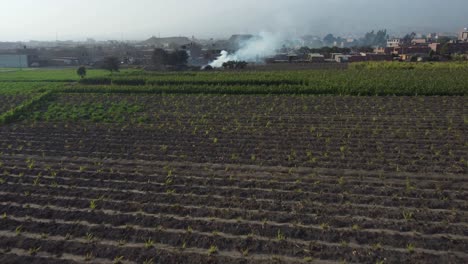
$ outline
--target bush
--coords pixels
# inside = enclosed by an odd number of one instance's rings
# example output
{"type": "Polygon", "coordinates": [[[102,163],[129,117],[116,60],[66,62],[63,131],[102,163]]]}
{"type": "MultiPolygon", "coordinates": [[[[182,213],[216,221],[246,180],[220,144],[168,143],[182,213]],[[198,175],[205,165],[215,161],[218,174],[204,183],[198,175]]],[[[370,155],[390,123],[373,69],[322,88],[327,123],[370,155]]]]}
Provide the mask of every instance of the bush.
{"type": "Polygon", "coordinates": [[[80,84],[89,85],[109,85],[112,83],[112,79],[108,77],[95,77],[93,78],[84,78],[79,81],[80,84]]]}
{"type": "Polygon", "coordinates": [[[52,95],[52,91],[47,91],[43,93],[38,95],[37,95],[30,99],[24,102],[18,106],[0,115],[0,125],[3,125],[8,124],[15,121],[19,119],[24,115],[32,111],[35,107],[43,102],[48,100],[52,95]]]}
{"type": "Polygon", "coordinates": [[[243,61],[229,61],[222,64],[223,68],[228,69],[244,69],[248,64],[247,62],[243,61]]]}
{"type": "Polygon", "coordinates": [[[117,78],[119,79],[114,79],[112,80],[112,84],[119,85],[126,85],[137,86],[141,86],[146,84],[146,80],[145,79],[137,78],[117,78]]]}
{"type": "Polygon", "coordinates": [[[86,76],[87,72],[85,67],[84,66],[80,66],[77,70],[77,74],[82,78],[84,78],[86,76]]]}
{"type": "Polygon", "coordinates": [[[115,70],[115,72],[119,72],[120,66],[120,60],[116,57],[107,57],[103,60],[102,64],[102,68],[111,72],[112,74],[115,70]]]}

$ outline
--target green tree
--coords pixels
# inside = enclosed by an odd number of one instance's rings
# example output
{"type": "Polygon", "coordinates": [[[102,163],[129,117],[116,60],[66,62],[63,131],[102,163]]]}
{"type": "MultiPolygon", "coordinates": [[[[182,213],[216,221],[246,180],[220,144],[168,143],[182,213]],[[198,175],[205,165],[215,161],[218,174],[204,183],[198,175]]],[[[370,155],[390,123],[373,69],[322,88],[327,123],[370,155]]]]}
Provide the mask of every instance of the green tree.
{"type": "Polygon", "coordinates": [[[379,30],[376,34],[375,36],[373,45],[376,46],[381,47],[385,47],[387,43],[387,41],[389,37],[387,34],[387,30],[386,29],[384,30],[379,30]]]}
{"type": "Polygon", "coordinates": [[[382,30],[378,30],[376,34],[374,30],[365,34],[364,38],[360,39],[360,45],[362,46],[381,47],[385,47],[387,42],[388,37],[387,30],[386,29],[382,30]]]}
{"type": "Polygon", "coordinates": [[[249,64],[245,61],[229,61],[222,64],[223,68],[228,69],[244,69],[249,64]]]}
{"type": "Polygon", "coordinates": [[[245,61],[238,61],[236,67],[236,68],[241,69],[243,69],[247,67],[248,63],[245,61]]]}
{"type": "Polygon", "coordinates": [[[115,70],[115,72],[118,72],[120,68],[120,60],[116,57],[106,57],[103,62],[102,67],[104,69],[109,70],[112,74],[115,70]]]}
{"type": "Polygon", "coordinates": [[[442,47],[440,51],[440,54],[443,55],[449,55],[450,53],[450,43],[445,43],[442,47]]]}
{"type": "Polygon", "coordinates": [[[168,65],[173,66],[177,66],[186,65],[188,61],[189,57],[186,51],[184,50],[177,50],[173,52],[168,52],[163,49],[155,49],[152,55],[152,61],[154,65],[159,66],[164,66],[168,65]]]}
{"type": "Polygon", "coordinates": [[[373,46],[374,44],[376,35],[375,35],[374,31],[373,31],[366,33],[362,41],[362,45],[365,46],[373,46]]]}
{"type": "Polygon", "coordinates": [[[168,64],[173,66],[177,66],[186,65],[188,61],[189,57],[186,51],[184,50],[177,50],[169,54],[168,64]]]}
{"type": "Polygon", "coordinates": [[[412,32],[411,34],[408,34],[403,37],[401,43],[406,46],[412,45],[411,44],[412,40],[416,37],[416,33],[412,32]]]}
{"type": "Polygon", "coordinates": [[[323,40],[323,43],[328,46],[333,45],[333,44],[336,40],[336,38],[332,35],[334,34],[329,34],[325,36],[323,40]]]}
{"type": "Polygon", "coordinates": [[[451,38],[449,37],[441,36],[443,37],[439,37],[437,40],[437,43],[440,43],[442,46],[450,42],[451,40],[451,38]]]}
{"type": "Polygon", "coordinates": [[[228,69],[233,69],[234,67],[234,61],[227,61],[229,62],[224,62],[222,65],[223,68],[228,69]]]}
{"type": "Polygon", "coordinates": [[[300,47],[302,48],[298,49],[298,53],[304,57],[308,55],[310,52],[311,54],[311,49],[307,47],[300,47]]]}
{"type": "Polygon", "coordinates": [[[370,53],[374,51],[374,47],[373,49],[371,46],[360,46],[362,47],[357,47],[353,48],[355,51],[359,52],[370,53]]]}
{"type": "Polygon", "coordinates": [[[84,78],[86,76],[87,72],[86,68],[84,66],[80,66],[77,70],[77,74],[82,78],[84,78]]]}
{"type": "Polygon", "coordinates": [[[160,48],[156,48],[153,52],[152,57],[152,63],[157,66],[163,66],[168,64],[169,56],[169,55],[165,50],[160,48]]]}
{"type": "Polygon", "coordinates": [[[202,69],[206,71],[212,71],[213,69],[214,68],[210,65],[208,65],[203,68],[202,69]]]}

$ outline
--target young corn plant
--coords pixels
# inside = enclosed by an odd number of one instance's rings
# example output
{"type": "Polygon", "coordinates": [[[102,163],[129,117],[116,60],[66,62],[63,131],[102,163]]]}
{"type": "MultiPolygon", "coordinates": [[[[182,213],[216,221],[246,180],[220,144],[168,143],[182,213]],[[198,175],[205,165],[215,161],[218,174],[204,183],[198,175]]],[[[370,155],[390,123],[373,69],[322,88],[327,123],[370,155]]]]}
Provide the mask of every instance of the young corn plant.
{"type": "Polygon", "coordinates": [[[148,249],[154,247],[154,241],[151,239],[147,239],[145,242],[145,248],[148,249]]]}
{"type": "Polygon", "coordinates": [[[86,233],[85,238],[85,240],[89,243],[91,243],[94,239],[94,235],[91,233],[86,233]]]}
{"type": "Polygon", "coordinates": [[[118,244],[121,248],[123,246],[128,242],[126,240],[122,239],[121,238],[118,242],[118,244]]]}
{"type": "Polygon", "coordinates": [[[27,159],[27,161],[26,161],[28,169],[31,170],[34,168],[35,162],[35,161],[31,159],[27,159]]]}
{"type": "Polygon", "coordinates": [[[405,220],[408,221],[412,220],[414,216],[413,217],[413,212],[409,211],[406,211],[406,210],[402,212],[402,214],[405,220]]]}
{"type": "Polygon", "coordinates": [[[91,210],[95,210],[97,208],[97,204],[95,200],[94,199],[90,201],[90,203],[89,207],[91,210]]]}
{"type": "Polygon", "coordinates": [[[409,192],[415,189],[416,188],[412,185],[410,180],[409,177],[406,177],[405,184],[407,193],[408,192],[409,192]]]}
{"type": "Polygon", "coordinates": [[[41,248],[42,247],[33,247],[28,250],[29,255],[34,256],[38,253],[41,248]]]}
{"type": "Polygon", "coordinates": [[[143,262],[143,264],[154,264],[154,259],[152,258],[150,259],[145,259],[143,262]]]}
{"type": "Polygon", "coordinates": [[[36,176],[33,182],[33,185],[36,186],[39,184],[40,180],[40,176],[36,176]]]}
{"type": "Polygon", "coordinates": [[[15,232],[17,236],[21,235],[21,234],[23,230],[23,226],[21,225],[17,227],[16,226],[15,232]]]}
{"type": "Polygon", "coordinates": [[[372,244],[372,249],[375,251],[381,250],[383,247],[381,243],[374,243],[376,244],[372,244]]]}
{"type": "Polygon", "coordinates": [[[328,230],[330,227],[328,223],[321,223],[320,226],[321,229],[324,230],[328,230]]]}
{"type": "Polygon", "coordinates": [[[113,260],[113,264],[119,264],[123,262],[124,258],[124,256],[116,256],[113,260]]]}
{"type": "Polygon", "coordinates": [[[277,240],[280,241],[284,241],[286,239],[285,235],[280,231],[282,230],[278,230],[277,233],[277,240]]]}
{"type": "Polygon", "coordinates": [[[410,254],[414,253],[415,249],[415,246],[414,245],[410,243],[411,244],[408,244],[406,248],[407,250],[410,254]]]}
{"type": "Polygon", "coordinates": [[[214,245],[212,245],[208,250],[208,255],[211,256],[217,253],[218,251],[218,247],[214,245]]]}
{"type": "Polygon", "coordinates": [[[343,186],[345,184],[345,180],[344,176],[341,176],[338,180],[338,184],[341,186],[343,186]]]}
{"type": "Polygon", "coordinates": [[[94,259],[94,257],[92,253],[90,252],[89,252],[85,254],[84,259],[86,262],[89,262],[94,259]]]}

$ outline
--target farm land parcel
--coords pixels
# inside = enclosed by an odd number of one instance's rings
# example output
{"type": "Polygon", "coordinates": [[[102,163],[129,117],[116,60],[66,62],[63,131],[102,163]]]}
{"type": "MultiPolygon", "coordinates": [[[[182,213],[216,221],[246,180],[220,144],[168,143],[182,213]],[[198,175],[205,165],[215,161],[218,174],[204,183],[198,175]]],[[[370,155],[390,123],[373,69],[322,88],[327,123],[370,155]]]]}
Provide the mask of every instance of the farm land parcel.
{"type": "Polygon", "coordinates": [[[275,72],[209,72],[153,73],[131,70],[111,75],[103,71],[89,70],[88,77],[82,80],[72,70],[0,71],[0,263],[344,263],[468,263],[468,191],[467,156],[468,109],[467,105],[468,67],[467,63],[409,64],[358,64],[346,70],[289,71],[275,72]]]}

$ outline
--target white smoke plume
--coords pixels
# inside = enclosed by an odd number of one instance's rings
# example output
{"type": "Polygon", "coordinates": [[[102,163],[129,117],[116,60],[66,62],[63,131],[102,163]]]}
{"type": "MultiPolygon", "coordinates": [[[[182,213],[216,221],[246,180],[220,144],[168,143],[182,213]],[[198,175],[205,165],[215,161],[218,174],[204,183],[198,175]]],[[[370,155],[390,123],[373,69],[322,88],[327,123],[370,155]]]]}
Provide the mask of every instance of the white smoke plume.
{"type": "Polygon", "coordinates": [[[230,54],[226,51],[222,51],[220,56],[214,61],[209,64],[211,66],[215,68],[219,68],[223,66],[223,63],[230,61],[238,61],[257,62],[261,59],[266,57],[275,55],[277,50],[280,49],[283,44],[283,40],[279,34],[274,34],[266,32],[261,32],[259,35],[241,44],[241,48],[237,52],[230,54]]]}
{"type": "Polygon", "coordinates": [[[227,51],[223,50],[222,52],[221,50],[221,55],[214,61],[209,64],[211,67],[216,68],[221,68],[225,62],[231,61],[235,60],[234,61],[238,60],[236,55],[235,54],[231,54],[231,56],[227,51]]]}

